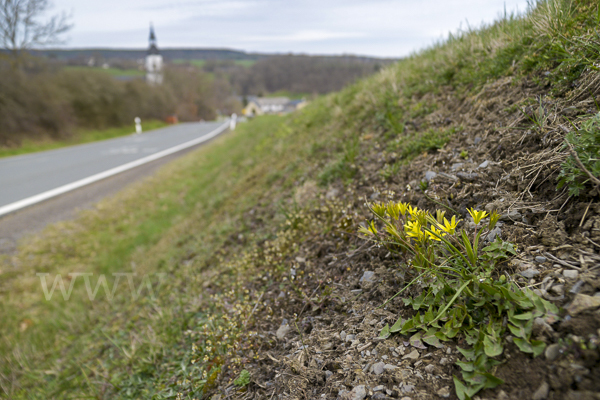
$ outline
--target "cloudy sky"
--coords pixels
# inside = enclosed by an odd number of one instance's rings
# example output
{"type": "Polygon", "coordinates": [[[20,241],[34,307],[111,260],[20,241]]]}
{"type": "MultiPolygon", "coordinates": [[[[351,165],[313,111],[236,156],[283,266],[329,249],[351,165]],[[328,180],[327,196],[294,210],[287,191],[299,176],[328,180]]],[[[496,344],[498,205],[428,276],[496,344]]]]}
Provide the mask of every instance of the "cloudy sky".
{"type": "Polygon", "coordinates": [[[426,46],[458,29],[493,21],[502,11],[526,10],[527,0],[255,0],[53,0],[55,13],[63,10],[71,14],[74,27],[67,36],[66,47],[73,48],[89,47],[146,48],[149,22],[154,22],[159,47],[196,47],[225,48],[261,52],[324,54],[353,54],[386,57],[401,57],[426,46]]]}

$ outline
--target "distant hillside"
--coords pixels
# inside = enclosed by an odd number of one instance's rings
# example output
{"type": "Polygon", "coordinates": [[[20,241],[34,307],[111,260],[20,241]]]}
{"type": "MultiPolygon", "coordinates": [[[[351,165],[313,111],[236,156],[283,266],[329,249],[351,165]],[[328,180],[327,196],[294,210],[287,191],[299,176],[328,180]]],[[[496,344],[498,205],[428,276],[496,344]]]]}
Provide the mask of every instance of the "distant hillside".
{"type": "MultiPolygon", "coordinates": [[[[146,56],[146,49],[121,49],[99,48],[90,48],[88,49],[55,49],[33,50],[30,52],[34,55],[66,61],[75,60],[79,58],[99,57],[107,59],[135,60],[146,56]]],[[[180,59],[191,60],[256,60],[267,57],[269,55],[254,53],[248,53],[241,51],[225,49],[178,49],[160,49],[162,55],[168,60],[180,59]]]]}
{"type": "MultiPolygon", "coordinates": [[[[282,54],[250,53],[238,50],[224,49],[178,48],[161,48],[160,51],[166,60],[251,60],[255,61],[270,57],[289,56],[292,54],[282,54]]],[[[135,49],[86,48],[82,49],[54,49],[32,50],[31,54],[48,58],[67,61],[74,60],[81,58],[99,57],[105,59],[138,60],[146,55],[146,49],[135,49]]],[[[332,60],[349,60],[367,62],[385,62],[398,61],[394,59],[382,59],[362,56],[342,55],[340,56],[314,56],[314,57],[332,60]]]]}

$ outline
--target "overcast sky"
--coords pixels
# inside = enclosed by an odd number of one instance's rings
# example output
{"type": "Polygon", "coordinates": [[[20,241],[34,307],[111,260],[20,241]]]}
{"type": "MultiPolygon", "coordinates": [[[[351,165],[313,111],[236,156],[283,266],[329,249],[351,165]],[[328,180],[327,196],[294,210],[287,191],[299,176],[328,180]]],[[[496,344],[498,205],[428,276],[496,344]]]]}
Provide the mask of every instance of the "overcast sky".
{"type": "Polygon", "coordinates": [[[55,13],[62,10],[72,14],[74,27],[67,36],[66,48],[93,47],[130,48],[146,48],[149,23],[153,21],[159,48],[175,47],[228,48],[256,52],[327,54],[351,54],[387,57],[401,57],[430,44],[462,26],[478,26],[483,22],[492,22],[505,8],[509,11],[526,10],[526,0],[271,0],[53,0],[55,13]]]}

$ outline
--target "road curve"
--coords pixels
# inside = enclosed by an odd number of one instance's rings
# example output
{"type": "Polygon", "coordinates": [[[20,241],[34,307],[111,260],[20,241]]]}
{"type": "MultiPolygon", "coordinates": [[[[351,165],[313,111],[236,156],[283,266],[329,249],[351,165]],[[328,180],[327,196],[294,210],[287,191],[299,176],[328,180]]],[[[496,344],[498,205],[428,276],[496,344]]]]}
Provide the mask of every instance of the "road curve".
{"type": "Polygon", "coordinates": [[[227,129],[229,122],[184,123],[156,130],[146,133],[47,151],[0,159],[0,217],[20,209],[145,164],[206,141],[227,129]]]}

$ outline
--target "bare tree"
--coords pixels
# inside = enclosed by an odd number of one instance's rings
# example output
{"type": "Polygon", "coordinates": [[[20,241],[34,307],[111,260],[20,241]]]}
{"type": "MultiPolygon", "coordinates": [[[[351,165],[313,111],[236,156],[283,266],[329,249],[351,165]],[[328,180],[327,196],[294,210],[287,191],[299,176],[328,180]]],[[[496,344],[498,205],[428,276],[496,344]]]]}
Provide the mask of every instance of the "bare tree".
{"type": "Polygon", "coordinates": [[[33,47],[50,45],[63,43],[60,36],[69,30],[72,26],[69,22],[68,16],[64,13],[49,16],[44,19],[46,13],[52,6],[48,0],[0,0],[0,45],[6,49],[11,50],[14,56],[19,56],[22,51],[33,47]]]}

